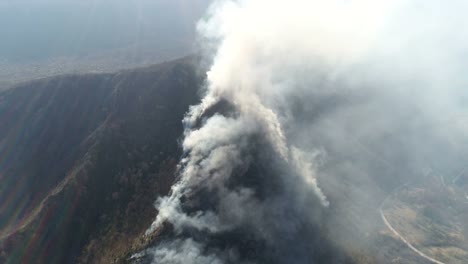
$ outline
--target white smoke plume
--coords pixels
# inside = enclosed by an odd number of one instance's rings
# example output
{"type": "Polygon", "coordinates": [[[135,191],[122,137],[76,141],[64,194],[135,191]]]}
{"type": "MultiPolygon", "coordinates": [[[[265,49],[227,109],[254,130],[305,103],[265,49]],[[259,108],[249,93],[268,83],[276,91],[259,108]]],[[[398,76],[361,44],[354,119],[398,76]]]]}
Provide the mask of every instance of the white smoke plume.
{"type": "MultiPolygon", "coordinates": [[[[366,166],[333,167],[326,174],[339,174],[343,169],[349,173],[372,174],[370,155],[388,164],[392,156],[405,157],[409,163],[415,164],[433,154],[419,137],[445,144],[445,138],[454,139],[457,145],[466,128],[452,123],[444,132],[433,128],[448,117],[464,111],[458,99],[466,97],[463,87],[468,83],[461,70],[465,64],[468,31],[459,15],[468,5],[461,1],[442,4],[436,1],[360,0],[222,0],[214,2],[205,19],[199,23],[199,30],[207,51],[212,53],[212,65],[208,71],[205,95],[199,105],[192,107],[185,120],[186,129],[183,142],[184,157],[181,161],[179,180],[173,187],[170,196],[161,198],[157,203],[158,215],[148,234],[169,222],[174,228],[176,239],[153,249],[154,263],[239,263],[257,260],[245,256],[233,247],[214,248],[207,240],[242,229],[275,250],[291,241],[298,242],[297,238],[284,237],[284,243],[275,241],[286,234],[298,236],[309,223],[314,226],[322,210],[332,206],[317,177],[324,159],[333,160],[336,152],[343,156],[354,156],[357,148],[362,147],[361,140],[367,141],[371,154],[356,156],[357,161],[365,160],[366,166]],[[259,178],[261,183],[249,184],[249,168],[260,163],[256,158],[266,154],[268,172],[277,171],[274,175],[259,178]],[[278,192],[259,194],[262,190],[281,186],[278,192]],[[402,144],[389,145],[388,138],[396,140],[402,144]]],[[[305,245],[294,245],[298,248],[293,262],[286,255],[274,260],[279,263],[304,263],[311,258],[305,245]]],[[[301,237],[305,244],[317,240],[301,237]]],[[[302,235],[313,235],[313,230],[302,235]]]]}
{"type": "Polygon", "coordinates": [[[222,264],[215,256],[202,256],[201,246],[197,243],[190,239],[184,240],[186,241],[176,240],[171,242],[167,244],[163,244],[156,248],[151,251],[150,256],[154,259],[156,263],[163,264],[184,264],[188,263],[199,264],[222,264]]]}

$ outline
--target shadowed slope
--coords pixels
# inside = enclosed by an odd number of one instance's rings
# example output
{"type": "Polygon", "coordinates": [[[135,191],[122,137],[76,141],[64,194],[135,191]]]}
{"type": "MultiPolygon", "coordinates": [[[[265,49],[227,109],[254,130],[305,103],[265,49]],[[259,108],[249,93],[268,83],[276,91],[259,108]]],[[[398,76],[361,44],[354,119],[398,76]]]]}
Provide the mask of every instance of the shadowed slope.
{"type": "Polygon", "coordinates": [[[139,236],[150,223],[155,213],[152,204],[159,192],[167,192],[173,180],[174,160],[179,156],[177,140],[182,131],[181,120],[189,105],[196,102],[196,92],[201,83],[192,65],[192,59],[184,59],[156,66],[111,74],[65,76],[31,82],[0,94],[0,172],[2,185],[0,189],[1,201],[0,219],[2,236],[0,261],[10,263],[74,263],[81,254],[83,263],[108,263],[115,247],[120,254],[131,247],[131,239],[139,236]],[[120,248],[124,240],[126,249],[120,248]],[[94,244],[99,240],[99,248],[94,244]]]}

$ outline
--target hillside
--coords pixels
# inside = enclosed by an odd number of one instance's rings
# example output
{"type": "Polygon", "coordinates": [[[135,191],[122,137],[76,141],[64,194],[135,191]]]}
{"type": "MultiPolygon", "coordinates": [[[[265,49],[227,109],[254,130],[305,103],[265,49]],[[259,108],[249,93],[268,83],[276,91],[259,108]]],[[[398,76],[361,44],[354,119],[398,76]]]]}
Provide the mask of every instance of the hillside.
{"type": "MultiPolygon", "coordinates": [[[[141,259],[129,258],[161,244],[165,238],[180,236],[168,224],[148,236],[144,235],[157,215],[154,204],[158,196],[167,194],[175,180],[177,165],[181,155],[180,142],[183,130],[182,120],[189,107],[199,101],[198,89],[205,82],[192,57],[152,66],[106,74],[86,74],[57,76],[21,84],[0,94],[0,253],[0,263],[152,263],[151,254],[141,259]]],[[[383,162],[375,162],[371,170],[379,173],[371,176],[349,169],[349,160],[357,167],[365,167],[370,154],[355,142],[356,146],[352,151],[361,155],[334,155],[319,171],[319,180],[332,205],[328,209],[309,208],[317,222],[280,245],[290,251],[290,256],[307,253],[320,263],[428,263],[425,259],[413,251],[384,224],[379,213],[382,203],[403,182],[394,169],[383,162]],[[297,240],[307,241],[305,248],[297,247],[297,240]]],[[[288,263],[281,260],[282,256],[269,250],[262,241],[251,236],[252,230],[247,229],[215,236],[204,237],[212,247],[221,250],[236,247],[240,253],[239,258],[247,260],[255,259],[257,263],[288,263]]],[[[258,189],[260,198],[282,189],[281,181],[272,181],[282,170],[274,167],[269,150],[253,147],[252,165],[241,170],[233,185],[243,184],[258,189]]],[[[398,218],[406,217],[400,210],[420,210],[407,205],[413,191],[399,195],[401,201],[388,199],[383,211],[396,230],[411,234],[415,222],[408,222],[397,225],[398,218]]],[[[202,208],[215,207],[216,200],[205,189],[200,196],[187,199],[184,206],[193,211],[202,208]]],[[[229,114],[233,107],[223,102],[206,111],[206,115],[229,114]]],[[[445,199],[433,198],[440,203],[427,204],[422,213],[431,214],[436,209],[443,208],[445,199]]],[[[415,236],[410,238],[423,251],[429,254],[433,251],[426,242],[415,236]]],[[[434,236],[431,230],[440,225],[426,221],[424,236],[434,236]]],[[[438,241],[440,249],[451,244],[446,241],[438,241]]],[[[457,182],[461,187],[466,181],[462,176],[457,182]]],[[[417,195],[411,199],[424,200],[426,196],[417,195]]],[[[452,227],[461,223],[449,219],[452,227]]],[[[184,236],[201,235],[188,231],[184,236]]],[[[433,191],[423,193],[431,198],[433,191]]],[[[458,198],[463,198],[463,193],[459,193],[458,198]]]]}
{"type": "Polygon", "coordinates": [[[192,59],[188,58],[155,66],[107,74],[70,75],[38,80],[23,84],[0,94],[0,176],[2,183],[0,190],[0,263],[109,263],[130,251],[133,241],[143,234],[155,216],[153,204],[158,194],[166,194],[172,183],[176,162],[180,154],[177,141],[182,132],[181,120],[188,107],[197,101],[197,89],[202,81],[192,65],[192,59]]]}

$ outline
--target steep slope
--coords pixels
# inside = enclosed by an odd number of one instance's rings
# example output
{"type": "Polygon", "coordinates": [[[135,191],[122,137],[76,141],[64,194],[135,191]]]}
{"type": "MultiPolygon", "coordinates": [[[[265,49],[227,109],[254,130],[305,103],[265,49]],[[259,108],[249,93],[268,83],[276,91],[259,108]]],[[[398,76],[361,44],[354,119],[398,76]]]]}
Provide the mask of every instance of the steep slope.
{"type": "MultiPolygon", "coordinates": [[[[221,235],[207,236],[190,230],[177,235],[169,224],[147,236],[143,235],[157,215],[154,204],[158,196],[167,194],[175,180],[176,170],[181,154],[179,142],[183,132],[182,120],[189,107],[198,101],[197,91],[204,80],[195,67],[193,58],[186,58],[155,66],[119,72],[114,74],[94,74],[61,76],[26,83],[0,94],[0,263],[141,263],[151,263],[152,259],[129,259],[132,255],[156,247],[169,237],[202,238],[212,250],[225,251],[234,248],[239,252],[239,259],[261,263],[289,263],[299,255],[311,257],[301,262],[334,263],[394,263],[403,259],[404,263],[424,263],[424,261],[388,232],[379,217],[378,209],[387,189],[391,189],[401,180],[394,176],[395,170],[381,163],[372,164],[379,175],[386,174],[391,184],[378,182],[371,177],[349,169],[346,160],[365,167],[365,159],[343,157],[343,161],[338,159],[332,160],[319,171],[319,180],[331,203],[328,209],[309,208],[317,224],[298,231],[298,236],[280,232],[272,251],[266,244],[274,244],[254,236],[253,229],[238,229],[221,235]]],[[[252,144],[251,165],[240,170],[228,186],[248,186],[257,190],[260,201],[274,193],[286,193],[282,184],[275,175],[282,173],[281,166],[274,168],[270,149],[260,147],[261,136],[252,144]]],[[[218,200],[200,186],[199,195],[185,199],[184,206],[190,211],[215,207],[218,200]]],[[[207,111],[196,126],[201,126],[207,116],[218,114],[230,115],[233,106],[223,102],[207,111]]],[[[281,200],[288,206],[288,196],[284,194],[281,200]]],[[[273,215],[277,217],[284,211],[278,210],[273,215]]],[[[312,116],[316,110],[312,109],[308,116],[312,116]]],[[[294,221],[294,216],[286,219],[294,221]]]]}
{"type": "Polygon", "coordinates": [[[65,76],[36,81],[21,85],[0,95],[0,192],[0,263],[71,263],[79,260],[85,263],[108,263],[130,249],[133,239],[139,237],[149,225],[155,213],[152,205],[158,193],[167,192],[173,180],[175,161],[180,154],[177,141],[182,131],[181,119],[189,106],[197,101],[196,91],[202,82],[192,65],[192,59],[183,59],[152,67],[110,74],[65,76]]]}

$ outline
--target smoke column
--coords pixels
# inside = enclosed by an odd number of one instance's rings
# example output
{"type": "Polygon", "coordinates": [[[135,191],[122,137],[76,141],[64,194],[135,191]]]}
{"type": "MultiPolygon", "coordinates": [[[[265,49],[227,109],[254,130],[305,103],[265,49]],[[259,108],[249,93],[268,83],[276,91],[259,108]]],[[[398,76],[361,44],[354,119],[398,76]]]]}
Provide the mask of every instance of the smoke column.
{"type": "MultiPolygon", "coordinates": [[[[416,13],[422,2],[355,0],[271,0],[229,1],[214,2],[205,19],[199,23],[199,31],[208,54],[213,54],[204,96],[200,104],[192,107],[183,122],[186,128],[182,145],[185,154],[179,165],[179,177],[169,196],[157,200],[158,215],[147,234],[171,226],[171,235],[162,238],[159,244],[146,252],[154,263],[342,263],[349,261],[320,232],[321,215],[332,206],[317,177],[318,169],[335,149],[345,154],[353,149],[344,139],[349,132],[363,138],[373,130],[369,140],[379,141],[385,130],[402,126],[401,117],[417,116],[427,128],[444,118],[448,112],[455,113],[458,106],[453,100],[466,82],[458,77],[461,61],[456,59],[465,42],[464,33],[448,47],[440,24],[425,23],[430,18],[441,21],[465,4],[458,2],[440,11],[440,17],[433,17],[433,11],[440,7],[432,1],[424,1],[429,7],[416,13]],[[442,61],[451,63],[443,69],[439,65],[442,61]],[[371,128],[370,122],[380,122],[371,128]],[[449,49],[441,55],[440,49],[449,49]],[[439,72],[436,78],[430,72],[439,72]]],[[[412,142],[416,153],[394,147],[395,151],[412,159],[426,151],[419,142],[412,142]]],[[[417,127],[400,138],[416,138],[423,128],[417,127]]],[[[442,23],[447,27],[455,26],[459,21],[451,21],[442,23]]],[[[447,133],[456,134],[451,126],[447,133]]]]}

